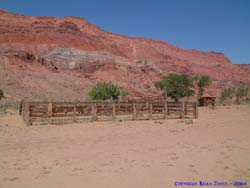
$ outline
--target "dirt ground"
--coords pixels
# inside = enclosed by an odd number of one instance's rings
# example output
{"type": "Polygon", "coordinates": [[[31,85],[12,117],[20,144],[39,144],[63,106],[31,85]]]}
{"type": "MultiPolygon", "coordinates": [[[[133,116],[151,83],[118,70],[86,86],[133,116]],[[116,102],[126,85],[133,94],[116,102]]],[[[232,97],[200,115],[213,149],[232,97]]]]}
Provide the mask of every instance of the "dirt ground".
{"type": "Polygon", "coordinates": [[[221,181],[228,183],[227,187],[231,187],[230,183],[237,181],[247,181],[250,188],[250,106],[230,106],[226,107],[218,107],[214,111],[208,108],[199,108],[199,118],[195,120],[174,120],[111,122],[100,122],[57,126],[53,125],[47,126],[26,127],[18,115],[0,115],[0,188],[54,188],[58,187],[67,188],[167,188],[178,187],[176,182],[197,182],[202,181],[206,182],[221,181]]]}

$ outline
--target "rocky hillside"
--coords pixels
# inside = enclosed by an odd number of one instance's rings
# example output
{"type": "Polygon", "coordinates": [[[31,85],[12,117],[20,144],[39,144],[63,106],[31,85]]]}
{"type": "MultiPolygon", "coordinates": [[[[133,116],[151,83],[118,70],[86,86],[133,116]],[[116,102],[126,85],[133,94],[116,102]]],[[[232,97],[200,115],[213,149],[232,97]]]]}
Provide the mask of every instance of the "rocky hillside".
{"type": "Polygon", "coordinates": [[[142,38],[132,38],[107,32],[96,26],[81,18],[75,17],[56,18],[52,17],[31,17],[7,12],[0,9],[0,55],[1,57],[0,84],[6,91],[8,98],[19,99],[26,98],[39,99],[43,98],[82,99],[86,94],[91,86],[98,81],[111,81],[120,85],[129,91],[130,96],[153,96],[161,93],[154,86],[154,82],[160,79],[165,75],[170,72],[186,73],[194,75],[208,75],[215,81],[210,91],[216,94],[227,83],[246,82],[250,82],[249,69],[248,71],[243,67],[232,64],[224,54],[215,52],[204,52],[196,50],[189,50],[178,48],[165,42],[142,38]]]}
{"type": "Polygon", "coordinates": [[[250,64],[237,64],[237,65],[240,69],[244,69],[245,71],[246,72],[247,72],[249,78],[250,76],[250,64]]]}

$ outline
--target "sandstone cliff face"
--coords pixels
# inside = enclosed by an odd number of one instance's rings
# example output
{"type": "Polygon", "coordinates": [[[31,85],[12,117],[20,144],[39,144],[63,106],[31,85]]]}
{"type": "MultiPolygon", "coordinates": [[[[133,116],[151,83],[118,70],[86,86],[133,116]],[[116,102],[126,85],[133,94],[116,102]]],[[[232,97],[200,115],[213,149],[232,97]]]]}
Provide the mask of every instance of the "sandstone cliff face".
{"type": "MultiPolygon", "coordinates": [[[[47,69],[47,74],[57,72],[58,78],[66,74],[72,74],[76,79],[83,78],[93,83],[97,81],[112,81],[124,87],[129,90],[132,96],[156,95],[160,93],[154,88],[154,82],[170,72],[186,73],[196,75],[208,75],[218,83],[222,84],[226,82],[250,82],[249,72],[242,66],[233,65],[230,61],[224,54],[215,52],[203,52],[196,50],[188,50],[177,48],[165,42],[141,38],[132,38],[107,32],[81,18],[73,17],[58,18],[50,17],[31,17],[15,14],[0,10],[0,48],[6,53],[2,53],[2,60],[5,55],[8,60],[10,68],[6,71],[13,71],[14,67],[18,67],[17,63],[13,63],[13,56],[16,59],[22,59],[22,66],[32,61],[26,71],[36,69],[47,69]]],[[[18,70],[22,75],[24,70],[18,70]]],[[[67,83],[64,88],[68,88],[67,83]]],[[[47,90],[53,90],[52,88],[47,90]]]]}
{"type": "Polygon", "coordinates": [[[250,76],[250,64],[237,64],[237,66],[241,69],[243,69],[246,73],[247,71],[247,75],[250,76]]]}

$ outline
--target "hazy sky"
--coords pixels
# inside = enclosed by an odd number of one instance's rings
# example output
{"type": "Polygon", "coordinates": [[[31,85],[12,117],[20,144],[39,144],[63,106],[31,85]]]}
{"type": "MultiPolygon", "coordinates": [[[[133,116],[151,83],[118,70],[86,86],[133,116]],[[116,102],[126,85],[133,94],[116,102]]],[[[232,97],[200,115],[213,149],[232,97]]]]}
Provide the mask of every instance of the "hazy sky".
{"type": "Polygon", "coordinates": [[[230,58],[233,63],[250,63],[250,0],[152,0],[74,0],[0,0],[0,8],[13,12],[29,15],[40,16],[53,16],[62,17],[71,15],[83,17],[94,24],[99,26],[105,30],[130,36],[143,37],[166,41],[178,47],[190,49],[199,49],[205,51],[217,51],[225,53],[230,58]]]}

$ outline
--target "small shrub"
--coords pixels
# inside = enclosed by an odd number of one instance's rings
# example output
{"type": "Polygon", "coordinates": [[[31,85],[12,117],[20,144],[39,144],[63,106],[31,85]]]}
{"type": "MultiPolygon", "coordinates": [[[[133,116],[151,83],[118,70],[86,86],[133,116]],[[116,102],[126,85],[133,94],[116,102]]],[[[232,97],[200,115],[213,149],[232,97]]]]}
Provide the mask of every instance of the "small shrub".
{"type": "Polygon", "coordinates": [[[228,99],[232,99],[233,98],[235,93],[235,89],[233,88],[227,88],[223,90],[220,97],[221,100],[224,101],[228,99]]]}
{"type": "Polygon", "coordinates": [[[244,102],[244,104],[248,104],[249,106],[250,102],[250,98],[246,98],[244,102]]]}
{"type": "Polygon", "coordinates": [[[111,83],[104,82],[100,82],[96,84],[89,93],[89,95],[92,99],[93,100],[118,100],[121,96],[122,98],[126,96],[127,96],[127,92],[123,90],[123,89],[118,86],[111,83]]]}
{"type": "Polygon", "coordinates": [[[20,106],[20,102],[16,101],[1,101],[0,104],[0,114],[3,114],[7,113],[8,110],[12,110],[10,111],[14,110],[15,111],[19,110],[20,106]]]}
{"type": "Polygon", "coordinates": [[[241,99],[244,97],[248,96],[250,92],[250,88],[245,84],[240,84],[235,90],[236,99],[236,103],[239,104],[240,104],[241,99]]]}

